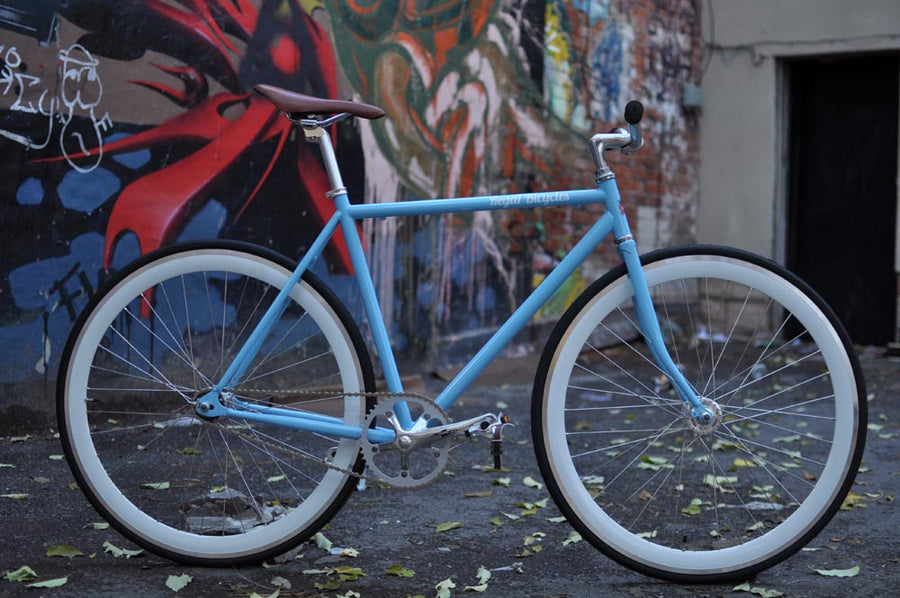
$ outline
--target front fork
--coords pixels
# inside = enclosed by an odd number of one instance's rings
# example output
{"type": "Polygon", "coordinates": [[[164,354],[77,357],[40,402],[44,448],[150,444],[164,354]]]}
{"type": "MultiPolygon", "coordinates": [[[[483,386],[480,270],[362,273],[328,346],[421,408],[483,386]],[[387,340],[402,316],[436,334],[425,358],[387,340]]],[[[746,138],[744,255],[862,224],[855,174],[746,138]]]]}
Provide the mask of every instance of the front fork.
{"type": "Polygon", "coordinates": [[[715,419],[715,413],[703,404],[672,359],[665,345],[658,319],[646,281],[636,244],[629,233],[624,239],[617,239],[617,247],[621,257],[626,266],[633,289],[633,298],[640,328],[654,360],[675,388],[679,396],[690,409],[690,414],[694,421],[701,426],[709,426],[715,419]]]}

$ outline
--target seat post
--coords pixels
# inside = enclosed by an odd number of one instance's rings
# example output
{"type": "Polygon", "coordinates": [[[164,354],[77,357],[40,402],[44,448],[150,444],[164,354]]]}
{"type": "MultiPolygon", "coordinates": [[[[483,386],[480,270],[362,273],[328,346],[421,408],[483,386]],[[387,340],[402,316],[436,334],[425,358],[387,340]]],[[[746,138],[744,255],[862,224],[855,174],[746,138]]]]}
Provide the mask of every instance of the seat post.
{"type": "Polygon", "coordinates": [[[331,186],[331,190],[326,193],[327,197],[332,198],[348,191],[344,185],[330,136],[320,121],[312,119],[302,119],[300,122],[301,126],[308,141],[317,143],[319,147],[329,179],[331,186]]]}

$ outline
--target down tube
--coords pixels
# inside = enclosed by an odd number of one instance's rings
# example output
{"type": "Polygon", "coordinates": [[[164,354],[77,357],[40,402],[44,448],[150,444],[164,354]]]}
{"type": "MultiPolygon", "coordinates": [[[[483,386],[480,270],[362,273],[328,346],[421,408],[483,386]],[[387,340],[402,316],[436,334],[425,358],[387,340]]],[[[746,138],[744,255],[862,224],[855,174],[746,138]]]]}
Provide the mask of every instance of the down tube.
{"type": "Polygon", "coordinates": [[[613,228],[613,217],[608,211],[600,218],[568,254],[495,333],[479,351],[440,394],[435,401],[443,408],[448,409],[484,369],[528,323],[540,308],[575,270],[611,232],[613,228]]]}

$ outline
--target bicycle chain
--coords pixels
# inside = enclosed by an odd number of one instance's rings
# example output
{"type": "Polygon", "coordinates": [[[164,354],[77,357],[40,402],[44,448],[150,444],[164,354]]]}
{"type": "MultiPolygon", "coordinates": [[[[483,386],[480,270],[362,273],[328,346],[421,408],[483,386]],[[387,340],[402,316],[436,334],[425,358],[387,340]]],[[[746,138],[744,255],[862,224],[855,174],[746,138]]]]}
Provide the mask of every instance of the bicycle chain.
{"type": "MultiPolygon", "coordinates": [[[[335,465],[326,460],[278,445],[257,436],[251,436],[243,434],[239,430],[219,425],[220,429],[251,442],[261,444],[286,454],[304,459],[351,477],[382,485],[394,486],[391,481],[335,465]]],[[[377,403],[378,397],[399,398],[405,397],[419,400],[433,405],[437,404],[425,394],[413,392],[389,392],[385,391],[361,392],[290,390],[240,389],[240,395],[247,395],[257,393],[268,395],[288,394],[292,395],[315,396],[326,398],[336,398],[336,394],[342,397],[375,397],[377,403]]],[[[424,487],[434,483],[439,476],[434,479],[416,487],[424,487]]],[[[371,411],[367,408],[366,415],[371,411]]],[[[362,454],[361,447],[358,454],[362,454]]]]}

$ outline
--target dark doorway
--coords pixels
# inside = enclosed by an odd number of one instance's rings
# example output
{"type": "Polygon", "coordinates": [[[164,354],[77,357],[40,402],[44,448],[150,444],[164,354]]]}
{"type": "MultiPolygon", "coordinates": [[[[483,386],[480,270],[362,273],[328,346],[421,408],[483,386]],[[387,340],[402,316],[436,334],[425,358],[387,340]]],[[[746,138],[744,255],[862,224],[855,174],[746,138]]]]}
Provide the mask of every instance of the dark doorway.
{"type": "Polygon", "coordinates": [[[787,266],[814,287],[836,311],[855,343],[881,345],[894,340],[897,292],[894,258],[896,233],[898,138],[898,55],[817,58],[788,62],[790,108],[787,266]]]}

